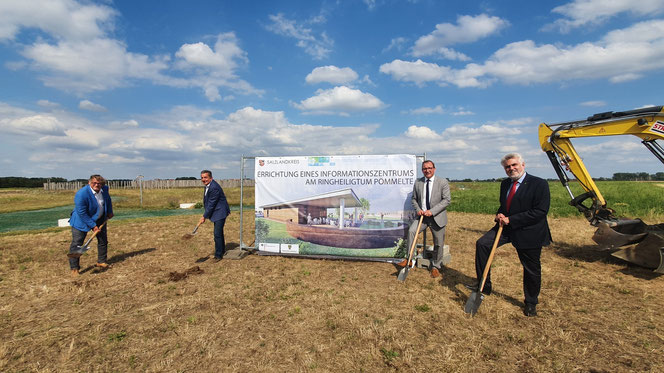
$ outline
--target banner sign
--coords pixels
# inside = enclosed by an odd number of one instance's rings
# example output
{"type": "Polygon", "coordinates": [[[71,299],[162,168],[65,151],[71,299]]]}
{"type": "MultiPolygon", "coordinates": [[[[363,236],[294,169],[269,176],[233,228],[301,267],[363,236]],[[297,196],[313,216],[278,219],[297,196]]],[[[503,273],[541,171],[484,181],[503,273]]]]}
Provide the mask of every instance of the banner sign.
{"type": "Polygon", "coordinates": [[[267,157],[255,158],[255,209],[256,245],[260,253],[282,254],[306,256],[324,256],[378,258],[402,257],[406,247],[408,227],[415,214],[411,204],[412,189],[417,175],[415,155],[362,155],[358,156],[267,157]]]}

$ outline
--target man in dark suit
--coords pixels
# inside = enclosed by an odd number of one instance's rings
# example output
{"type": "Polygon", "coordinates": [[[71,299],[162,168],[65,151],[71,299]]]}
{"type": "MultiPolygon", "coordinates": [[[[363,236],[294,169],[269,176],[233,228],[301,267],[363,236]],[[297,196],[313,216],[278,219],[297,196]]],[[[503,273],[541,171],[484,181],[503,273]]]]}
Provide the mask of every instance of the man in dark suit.
{"type": "MultiPolygon", "coordinates": [[[[412,198],[411,203],[417,214],[418,219],[413,221],[409,229],[407,249],[410,248],[417,233],[417,228],[420,216],[424,216],[420,232],[430,227],[434,240],[434,254],[431,266],[431,276],[435,278],[439,277],[442,264],[445,233],[445,229],[447,222],[447,216],[446,209],[451,201],[451,197],[449,183],[445,178],[439,177],[435,177],[435,166],[433,161],[429,160],[425,160],[422,164],[422,172],[424,176],[416,181],[413,188],[412,198]]],[[[407,259],[397,264],[403,267],[407,265],[407,259]]]]}
{"type": "MultiPolygon", "coordinates": [[[[519,153],[511,153],[504,156],[501,160],[501,164],[504,168],[508,178],[502,181],[500,191],[500,206],[494,220],[497,224],[476,242],[476,253],[475,262],[477,278],[481,280],[499,225],[503,225],[503,232],[498,242],[498,246],[511,242],[516,249],[523,268],[523,286],[525,298],[524,315],[529,316],[537,316],[536,307],[541,286],[541,265],[540,260],[542,246],[549,245],[552,240],[547,218],[550,202],[549,186],[547,181],[525,172],[525,163],[519,153]]],[[[491,294],[492,285],[489,271],[482,293],[491,294]]],[[[477,285],[469,286],[477,291],[477,285]]]]}
{"type": "Polygon", "coordinates": [[[222,188],[212,177],[211,171],[204,169],[201,173],[201,182],[205,185],[204,202],[205,211],[200,220],[201,225],[207,218],[214,223],[214,233],[215,249],[214,260],[218,261],[222,259],[225,252],[225,242],[223,230],[226,218],[231,212],[222,188]]]}

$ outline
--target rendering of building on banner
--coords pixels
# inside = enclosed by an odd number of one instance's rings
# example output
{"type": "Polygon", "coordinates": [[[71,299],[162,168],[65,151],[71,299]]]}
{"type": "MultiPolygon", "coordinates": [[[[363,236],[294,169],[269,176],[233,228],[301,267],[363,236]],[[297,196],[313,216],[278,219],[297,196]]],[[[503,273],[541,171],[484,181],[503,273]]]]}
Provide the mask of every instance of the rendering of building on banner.
{"type": "MultiPolygon", "coordinates": [[[[265,218],[285,223],[287,232],[291,237],[304,241],[327,246],[360,249],[382,248],[394,246],[395,242],[405,237],[408,228],[402,221],[398,221],[395,226],[387,227],[382,215],[380,221],[375,221],[373,229],[359,228],[366,224],[364,215],[360,213],[363,204],[351,188],[347,188],[299,199],[262,206],[265,218]],[[340,212],[328,217],[329,210],[340,212]],[[352,209],[350,214],[346,215],[347,209],[352,209]]],[[[394,225],[390,221],[387,225],[394,225]]]]}

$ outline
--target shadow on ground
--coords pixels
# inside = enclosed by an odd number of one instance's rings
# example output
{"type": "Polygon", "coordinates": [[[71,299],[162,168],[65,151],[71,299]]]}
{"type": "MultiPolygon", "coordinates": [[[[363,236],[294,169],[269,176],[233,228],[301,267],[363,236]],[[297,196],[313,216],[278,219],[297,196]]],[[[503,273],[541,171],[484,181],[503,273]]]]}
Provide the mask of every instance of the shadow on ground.
{"type": "Polygon", "coordinates": [[[650,280],[657,278],[662,275],[654,272],[650,269],[641,267],[636,265],[611,256],[611,251],[599,249],[597,245],[573,245],[562,242],[556,242],[549,248],[557,255],[561,257],[588,263],[598,262],[624,266],[620,271],[621,273],[643,279],[650,280]]]}
{"type": "MultiPolygon", "coordinates": [[[[442,278],[440,281],[440,285],[449,288],[455,295],[455,301],[456,301],[463,305],[466,303],[471,293],[463,284],[474,285],[477,281],[475,277],[471,277],[452,268],[444,267],[442,271],[442,278]],[[468,290],[465,292],[461,290],[468,290]]],[[[497,291],[493,290],[490,296],[495,296],[501,298],[511,304],[518,307],[522,307],[525,303],[513,297],[497,291]]]]}
{"type": "MultiPolygon", "coordinates": [[[[446,287],[454,293],[454,298],[452,299],[463,307],[467,301],[471,293],[463,284],[473,285],[477,282],[475,278],[467,275],[449,267],[444,267],[441,271],[442,279],[439,280],[440,285],[446,287]],[[465,292],[461,290],[466,290],[465,292]]],[[[513,297],[497,291],[493,290],[491,296],[498,297],[517,307],[524,307],[524,302],[513,297]]],[[[394,265],[396,272],[391,275],[397,277],[402,267],[400,267],[395,264],[394,265]]]]}
{"type": "MultiPolygon", "coordinates": [[[[236,243],[232,242],[234,243],[229,243],[225,245],[226,247],[226,252],[228,252],[230,250],[236,249],[240,247],[241,246],[237,243],[236,243]]],[[[196,263],[202,263],[206,261],[211,258],[213,254],[209,254],[207,255],[197,259],[195,262],[196,263]]]]}
{"type": "MultiPolygon", "coordinates": [[[[156,248],[145,248],[147,249],[142,249],[121,254],[112,256],[107,263],[111,265],[122,262],[127,259],[138,255],[142,255],[156,250],[156,248]]],[[[89,271],[95,269],[95,265],[91,265],[80,271],[81,275],[82,274],[89,271]]],[[[104,272],[111,268],[110,267],[103,269],[97,269],[96,272],[104,272]]]]}

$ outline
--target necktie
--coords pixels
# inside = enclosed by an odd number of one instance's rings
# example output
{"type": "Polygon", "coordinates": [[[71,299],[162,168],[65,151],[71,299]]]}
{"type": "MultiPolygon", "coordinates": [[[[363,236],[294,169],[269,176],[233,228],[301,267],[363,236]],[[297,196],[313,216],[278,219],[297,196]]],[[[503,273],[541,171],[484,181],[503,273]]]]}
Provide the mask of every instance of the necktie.
{"type": "Polygon", "coordinates": [[[430,196],[429,187],[430,179],[427,179],[426,184],[426,206],[427,210],[429,210],[431,209],[430,202],[430,196]]]}
{"type": "Polygon", "coordinates": [[[518,183],[518,181],[514,181],[507,197],[506,204],[506,212],[509,212],[511,202],[516,191],[518,183]]]}

